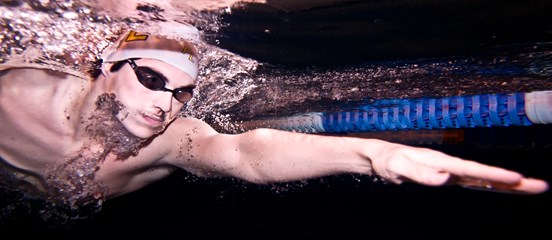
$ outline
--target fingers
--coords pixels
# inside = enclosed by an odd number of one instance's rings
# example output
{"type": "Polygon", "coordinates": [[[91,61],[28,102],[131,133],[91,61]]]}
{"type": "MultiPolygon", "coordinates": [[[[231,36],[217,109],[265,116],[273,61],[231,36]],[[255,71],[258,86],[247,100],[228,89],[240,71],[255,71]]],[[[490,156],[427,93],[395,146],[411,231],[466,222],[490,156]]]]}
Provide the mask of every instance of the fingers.
{"type": "MultiPolygon", "coordinates": [[[[422,153],[411,155],[409,160],[403,159],[400,160],[396,159],[388,166],[399,176],[398,179],[405,178],[418,183],[431,186],[438,186],[452,184],[459,185],[466,188],[489,191],[523,194],[538,194],[546,192],[549,187],[545,181],[537,179],[526,178],[519,173],[501,168],[483,164],[450,156],[441,152],[423,150],[422,153]]],[[[396,180],[392,182],[401,182],[396,180]]]]}
{"type": "Polygon", "coordinates": [[[521,194],[538,194],[543,193],[547,191],[549,187],[545,181],[538,179],[524,178],[520,180],[517,184],[507,184],[499,182],[495,182],[487,181],[479,179],[459,178],[453,178],[452,182],[466,188],[471,189],[487,191],[521,194]]]}
{"type": "Polygon", "coordinates": [[[525,178],[519,173],[512,171],[471,161],[450,157],[450,160],[440,165],[444,171],[449,172],[452,176],[449,183],[456,184],[466,188],[489,191],[523,194],[538,194],[546,192],[548,189],[548,185],[544,180],[525,178]]]}
{"type": "Polygon", "coordinates": [[[406,178],[411,181],[430,186],[438,186],[454,184],[465,188],[477,190],[497,192],[519,194],[540,194],[546,192],[549,188],[548,183],[540,179],[524,178],[514,182],[508,181],[495,181],[487,180],[488,177],[481,178],[467,177],[461,177],[445,171],[440,171],[426,166],[413,164],[412,162],[407,161],[402,163],[402,167],[396,169],[396,173],[400,175],[402,178],[406,178]]]}
{"type": "Polygon", "coordinates": [[[517,185],[513,190],[526,192],[532,194],[537,194],[546,192],[549,188],[549,186],[547,182],[539,179],[535,179],[527,178],[522,180],[520,184],[517,185]]]}
{"type": "Polygon", "coordinates": [[[516,172],[497,167],[487,165],[476,162],[453,157],[440,152],[428,152],[429,154],[424,156],[420,155],[421,157],[418,161],[422,164],[428,167],[445,171],[455,176],[478,179],[507,184],[518,184],[523,179],[522,175],[516,172]]]}

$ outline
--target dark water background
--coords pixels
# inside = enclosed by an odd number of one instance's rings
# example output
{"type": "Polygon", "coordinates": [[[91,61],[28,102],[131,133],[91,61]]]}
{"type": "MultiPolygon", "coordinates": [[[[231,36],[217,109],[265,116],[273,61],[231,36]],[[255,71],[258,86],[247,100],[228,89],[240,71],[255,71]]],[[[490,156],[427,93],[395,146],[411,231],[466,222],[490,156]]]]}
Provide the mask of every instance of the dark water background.
{"type": "MultiPolygon", "coordinates": [[[[267,63],[245,77],[263,78],[258,89],[239,103],[223,111],[238,121],[353,106],[368,99],[446,96],[498,92],[523,92],[535,90],[551,90],[551,3],[547,1],[335,1],[327,5],[287,7],[286,1],[269,1],[267,5],[248,4],[232,9],[232,13],[206,12],[204,16],[215,16],[223,23],[217,31],[203,28],[210,42],[222,48],[267,63]]],[[[8,221],[1,223],[4,229],[21,237],[36,234],[66,239],[113,236],[126,238],[153,237],[160,239],[451,239],[546,239],[550,237],[551,193],[527,196],[469,190],[454,186],[437,188],[406,184],[400,186],[381,183],[366,177],[345,175],[267,186],[257,186],[230,179],[208,180],[195,178],[182,170],[170,177],[134,193],[107,202],[101,212],[91,218],[64,225],[39,221],[35,215],[16,214],[8,221]]],[[[418,139],[407,143],[437,149],[456,156],[516,170],[526,175],[551,181],[552,127],[546,124],[525,127],[467,129],[456,132],[402,132],[393,140],[418,139]],[[442,139],[438,143],[423,140],[426,134],[442,139]]]]}
{"type": "MultiPolygon", "coordinates": [[[[341,1],[337,0],[296,2],[280,0],[270,1],[266,4],[245,4],[223,13],[205,13],[206,19],[216,19],[219,23],[215,29],[208,23],[200,22],[196,24],[203,32],[207,42],[245,57],[250,57],[262,63],[256,70],[235,77],[222,83],[230,87],[237,84],[241,79],[252,79],[257,88],[248,94],[238,103],[222,109],[221,113],[230,115],[235,120],[244,120],[284,116],[313,111],[328,111],[364,104],[371,99],[393,99],[466,95],[489,93],[525,92],[552,89],[552,55],[552,18],[549,12],[552,6],[549,1],[435,1],[429,0],[407,1],[341,1]]],[[[199,89],[208,96],[217,94],[215,85],[206,84],[199,89]]]]}

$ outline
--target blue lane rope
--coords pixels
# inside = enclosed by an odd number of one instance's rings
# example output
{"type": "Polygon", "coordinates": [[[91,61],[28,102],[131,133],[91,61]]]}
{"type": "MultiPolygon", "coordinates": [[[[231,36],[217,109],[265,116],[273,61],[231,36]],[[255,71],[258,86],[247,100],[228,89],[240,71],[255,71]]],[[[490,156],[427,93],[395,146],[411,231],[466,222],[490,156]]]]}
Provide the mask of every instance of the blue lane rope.
{"type": "Polygon", "coordinates": [[[369,105],[366,105],[351,111],[311,113],[285,118],[264,121],[267,127],[290,131],[311,133],[324,132],[334,133],[380,131],[461,128],[488,127],[497,126],[526,126],[534,124],[543,124],[552,123],[552,90],[527,93],[487,94],[438,98],[429,98],[398,100],[381,100],[369,105]]]}

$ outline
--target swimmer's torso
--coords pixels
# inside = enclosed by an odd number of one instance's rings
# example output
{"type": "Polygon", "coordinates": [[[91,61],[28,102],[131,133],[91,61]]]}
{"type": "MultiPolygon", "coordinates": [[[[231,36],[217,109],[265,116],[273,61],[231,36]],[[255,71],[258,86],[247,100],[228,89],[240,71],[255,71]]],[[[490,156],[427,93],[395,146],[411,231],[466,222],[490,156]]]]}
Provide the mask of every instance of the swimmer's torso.
{"type": "MultiPolygon", "coordinates": [[[[0,75],[0,126],[0,157],[15,170],[19,169],[17,175],[25,177],[25,172],[31,172],[43,178],[49,166],[63,163],[83,150],[83,142],[82,135],[75,126],[83,120],[80,114],[83,96],[90,88],[88,81],[68,74],[28,68],[23,68],[3,71],[0,75]]],[[[156,164],[156,159],[162,158],[162,152],[149,150],[156,149],[156,141],[152,141],[147,148],[140,150],[140,156],[118,161],[115,156],[107,155],[96,175],[96,179],[108,186],[110,195],[117,195],[134,190],[166,176],[172,172],[172,168],[156,164]]]]}

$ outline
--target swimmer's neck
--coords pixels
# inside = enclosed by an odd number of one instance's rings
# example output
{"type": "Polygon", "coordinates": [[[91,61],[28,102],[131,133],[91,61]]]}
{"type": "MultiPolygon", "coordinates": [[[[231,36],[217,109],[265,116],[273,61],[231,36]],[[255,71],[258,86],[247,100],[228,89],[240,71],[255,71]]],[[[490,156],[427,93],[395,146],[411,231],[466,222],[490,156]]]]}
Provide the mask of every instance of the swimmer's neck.
{"type": "Polygon", "coordinates": [[[96,107],[96,102],[99,96],[103,94],[108,92],[108,88],[105,80],[106,80],[104,75],[101,75],[94,80],[88,81],[83,89],[83,91],[80,98],[76,98],[76,100],[67,107],[70,108],[71,116],[70,121],[71,127],[74,131],[74,139],[78,141],[83,139],[86,135],[86,129],[89,124],[88,120],[92,118],[96,107]]]}

